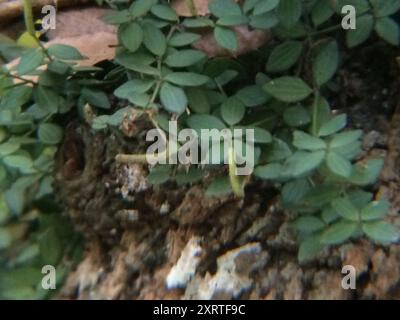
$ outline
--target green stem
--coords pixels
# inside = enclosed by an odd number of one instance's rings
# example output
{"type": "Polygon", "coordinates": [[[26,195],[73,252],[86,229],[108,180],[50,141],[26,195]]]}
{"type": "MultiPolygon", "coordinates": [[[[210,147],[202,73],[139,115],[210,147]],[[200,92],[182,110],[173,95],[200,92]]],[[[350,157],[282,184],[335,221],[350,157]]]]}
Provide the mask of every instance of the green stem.
{"type": "Polygon", "coordinates": [[[316,32],[312,32],[308,35],[312,36],[315,36],[324,34],[339,30],[340,28],[341,30],[342,26],[343,25],[340,24],[336,25],[329,27],[325,29],[314,31],[316,32]]]}
{"type": "Polygon", "coordinates": [[[35,38],[36,38],[35,31],[34,23],[33,18],[32,4],[31,0],[23,0],[24,16],[25,25],[27,30],[29,34],[35,38]]]}
{"type": "Polygon", "coordinates": [[[228,165],[230,182],[234,193],[237,197],[242,198],[244,197],[244,189],[242,184],[239,179],[239,178],[236,174],[236,173],[235,154],[234,148],[232,145],[229,149],[229,163],[228,165]]]}
{"type": "Polygon", "coordinates": [[[312,126],[311,131],[312,135],[317,136],[318,134],[318,118],[319,112],[318,108],[320,97],[319,91],[317,90],[315,90],[314,96],[314,101],[312,111],[312,126]]]}

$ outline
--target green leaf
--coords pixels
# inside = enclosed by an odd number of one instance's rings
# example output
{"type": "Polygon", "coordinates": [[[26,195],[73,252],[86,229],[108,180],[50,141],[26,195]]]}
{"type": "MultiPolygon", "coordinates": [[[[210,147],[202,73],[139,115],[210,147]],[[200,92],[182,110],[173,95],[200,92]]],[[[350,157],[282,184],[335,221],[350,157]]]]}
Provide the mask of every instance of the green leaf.
{"type": "Polygon", "coordinates": [[[364,163],[356,165],[352,175],[349,179],[352,183],[363,186],[375,183],[379,176],[384,164],[384,159],[372,159],[364,163]]]}
{"type": "Polygon", "coordinates": [[[330,151],[327,156],[326,162],[329,169],[335,174],[342,177],[348,178],[351,176],[352,170],[352,166],[351,162],[339,154],[333,151],[330,151]]]}
{"type": "Polygon", "coordinates": [[[293,127],[298,127],[303,126],[309,123],[310,123],[311,119],[310,115],[308,111],[308,110],[301,106],[292,106],[294,107],[287,108],[283,114],[283,118],[286,124],[293,127]]]}
{"type": "Polygon", "coordinates": [[[273,163],[262,166],[258,166],[254,171],[254,175],[259,178],[267,180],[272,180],[279,179],[281,175],[282,167],[282,165],[278,163],[273,163]]]}
{"type": "Polygon", "coordinates": [[[167,41],[165,36],[160,30],[152,24],[150,23],[145,23],[143,26],[143,43],[146,48],[151,52],[156,55],[159,56],[163,55],[166,51],[167,45],[167,41]]]}
{"type": "Polygon", "coordinates": [[[238,42],[235,31],[225,27],[221,27],[217,26],[214,30],[214,35],[215,39],[220,46],[228,50],[232,51],[236,51],[238,47],[238,42]]]}
{"type": "Polygon", "coordinates": [[[310,185],[309,181],[306,180],[308,179],[300,178],[302,179],[298,179],[292,180],[284,185],[282,189],[282,202],[285,207],[290,207],[299,203],[309,191],[310,189],[310,185]]]}
{"type": "Polygon", "coordinates": [[[332,201],[331,205],[340,216],[347,220],[354,221],[356,222],[359,221],[359,210],[353,204],[348,197],[343,197],[345,198],[339,198],[332,201]]]}
{"type": "Polygon", "coordinates": [[[114,91],[114,95],[119,98],[124,99],[128,99],[129,96],[133,93],[145,93],[151,89],[154,85],[155,84],[154,80],[149,80],[136,79],[128,81],[119,87],[114,91]]]}
{"type": "Polygon", "coordinates": [[[266,130],[262,128],[256,127],[255,128],[251,127],[249,128],[254,130],[254,142],[257,143],[268,144],[272,142],[272,137],[271,133],[266,130]]]}
{"type": "Polygon", "coordinates": [[[151,7],[151,13],[157,17],[164,20],[171,21],[173,22],[178,20],[178,16],[174,10],[170,7],[166,5],[158,4],[157,4],[151,7]]]}
{"type": "Polygon", "coordinates": [[[221,130],[226,128],[225,124],[218,118],[214,116],[210,115],[191,115],[186,119],[186,123],[187,123],[189,127],[200,132],[201,129],[216,129],[221,130]]]}
{"type": "Polygon", "coordinates": [[[28,51],[22,55],[19,63],[17,66],[17,70],[18,74],[22,75],[27,74],[35,70],[43,63],[44,57],[43,51],[39,48],[35,49],[32,49],[28,51]]]}
{"type": "Polygon", "coordinates": [[[343,114],[342,114],[332,118],[332,119],[322,125],[319,131],[319,136],[328,136],[337,132],[341,130],[346,126],[347,122],[347,115],[343,114]]]}
{"type": "Polygon", "coordinates": [[[187,67],[195,64],[199,62],[205,58],[206,56],[204,53],[198,50],[188,49],[189,50],[184,50],[178,51],[168,56],[165,60],[165,62],[168,66],[173,67],[187,67]]]}
{"type": "Polygon", "coordinates": [[[276,26],[279,22],[279,20],[275,13],[269,12],[264,14],[251,16],[250,19],[250,26],[256,29],[267,30],[265,29],[270,29],[276,26]]]}
{"type": "Polygon", "coordinates": [[[371,34],[373,30],[374,26],[374,18],[371,14],[367,14],[357,18],[357,25],[356,29],[353,29],[347,30],[346,35],[346,41],[348,48],[352,48],[361,44],[367,40],[371,34]]]}
{"type": "Polygon", "coordinates": [[[185,90],[188,100],[189,108],[196,113],[200,113],[205,114],[209,113],[211,106],[207,95],[205,90],[202,88],[194,87],[190,87],[185,90]]]}
{"type": "Polygon", "coordinates": [[[217,25],[222,26],[227,26],[225,27],[234,26],[243,25],[247,24],[249,20],[248,19],[245,15],[232,15],[228,16],[224,16],[219,19],[218,18],[217,25]]]}
{"type": "Polygon", "coordinates": [[[23,85],[25,86],[18,86],[9,90],[3,95],[2,96],[0,100],[0,110],[3,109],[1,110],[8,109],[6,110],[14,109],[18,108],[22,106],[30,100],[32,92],[32,87],[23,85]]]}
{"type": "Polygon", "coordinates": [[[278,16],[280,20],[281,24],[287,28],[293,27],[299,20],[301,16],[302,12],[302,2],[297,0],[280,0],[280,2],[277,9],[278,16]]]}
{"type": "Polygon", "coordinates": [[[129,12],[131,13],[132,17],[136,18],[141,17],[145,15],[149,12],[151,8],[157,1],[155,0],[135,0],[129,8],[129,12]]]}
{"type": "Polygon", "coordinates": [[[81,93],[82,97],[90,104],[97,107],[105,109],[109,109],[111,106],[109,100],[107,96],[103,91],[86,88],[84,88],[81,93]]]}
{"type": "Polygon", "coordinates": [[[168,83],[164,83],[161,88],[160,93],[160,98],[161,102],[166,110],[170,112],[177,113],[178,115],[183,113],[186,108],[188,103],[186,95],[183,89],[172,85],[168,83]]]}
{"type": "Polygon", "coordinates": [[[119,36],[122,43],[129,51],[134,52],[138,50],[141,45],[143,41],[143,31],[141,27],[138,23],[134,22],[133,22],[129,24],[120,28],[119,36]]]}
{"type": "Polygon", "coordinates": [[[280,139],[274,138],[273,142],[267,156],[267,161],[270,162],[278,161],[286,159],[290,156],[292,155],[291,149],[290,148],[287,143],[280,139]]]}
{"type": "Polygon", "coordinates": [[[57,235],[55,228],[50,228],[40,235],[39,240],[40,255],[44,264],[57,265],[63,255],[63,246],[61,241],[57,235]]]}
{"type": "Polygon", "coordinates": [[[378,221],[376,222],[369,222],[363,223],[362,228],[365,234],[370,238],[375,241],[379,243],[388,244],[397,241],[399,238],[399,233],[397,229],[392,224],[382,221],[378,221]]]}
{"type": "Polygon", "coordinates": [[[244,104],[236,97],[234,96],[229,98],[223,103],[221,107],[221,111],[222,119],[229,125],[234,125],[240,122],[243,118],[245,114],[245,108],[244,104]]]}
{"type": "Polygon", "coordinates": [[[55,113],[58,111],[59,103],[59,97],[56,92],[46,87],[39,85],[35,90],[34,94],[36,103],[39,107],[40,108],[50,113],[55,113]]]}
{"type": "Polygon", "coordinates": [[[213,0],[209,2],[209,9],[211,13],[215,16],[220,18],[225,16],[240,15],[242,13],[239,5],[233,0],[213,0]]]}
{"type": "Polygon", "coordinates": [[[194,183],[200,180],[204,177],[204,173],[203,170],[196,168],[191,167],[188,172],[184,171],[178,172],[175,178],[177,184],[181,186],[187,184],[194,183]]]}
{"type": "Polygon", "coordinates": [[[394,14],[398,11],[400,10],[400,2],[397,0],[370,0],[370,1],[373,6],[377,16],[380,17],[388,16],[394,14]]]}
{"type": "Polygon", "coordinates": [[[285,71],[294,66],[300,57],[303,50],[303,46],[302,42],[298,41],[287,41],[279,45],[274,48],[270,55],[265,69],[269,72],[280,72],[285,71]]]}
{"type": "Polygon", "coordinates": [[[324,245],[320,243],[320,238],[319,234],[314,236],[308,237],[308,238],[301,242],[299,249],[298,255],[298,259],[300,263],[306,262],[307,261],[313,258],[320,252],[321,252],[324,247],[324,245]]]}
{"type": "Polygon", "coordinates": [[[284,76],[285,77],[278,78],[271,81],[264,86],[264,88],[270,95],[279,100],[286,102],[297,102],[305,99],[312,93],[312,89],[301,79],[296,77],[284,76]]]}
{"type": "Polygon", "coordinates": [[[159,185],[164,183],[169,180],[171,173],[171,166],[167,165],[159,165],[161,166],[157,166],[152,169],[147,177],[147,179],[151,184],[155,185],[159,185]]]}
{"type": "Polygon", "coordinates": [[[321,243],[327,245],[336,245],[341,244],[353,236],[358,228],[358,224],[354,222],[344,221],[339,221],[326,229],[323,233],[321,237],[321,243]]]}
{"type": "Polygon", "coordinates": [[[19,169],[22,170],[30,169],[32,167],[33,163],[31,158],[27,155],[21,155],[23,154],[19,155],[9,155],[3,158],[3,161],[6,166],[19,169]]]}
{"type": "Polygon", "coordinates": [[[399,45],[400,33],[400,28],[398,23],[392,19],[387,17],[383,17],[385,18],[379,18],[376,22],[375,26],[375,30],[380,37],[384,40],[393,45],[397,46],[399,45]]]}
{"type": "Polygon", "coordinates": [[[10,141],[0,144],[0,156],[2,156],[2,157],[13,153],[17,151],[20,147],[21,146],[20,143],[10,141]]]}
{"type": "Polygon", "coordinates": [[[127,10],[109,10],[105,15],[101,17],[101,18],[105,23],[113,25],[117,25],[131,21],[132,18],[129,11],[127,10]]]}
{"type": "Polygon", "coordinates": [[[313,62],[313,76],[316,83],[320,86],[324,84],[330,80],[336,72],[339,65],[339,51],[338,46],[336,41],[331,41],[327,43],[322,45],[321,45],[315,58],[313,62]]]}
{"type": "Polygon", "coordinates": [[[206,76],[194,73],[188,72],[175,72],[168,74],[165,78],[165,80],[174,84],[181,86],[199,86],[203,85],[209,81],[210,79],[206,76]]]}
{"type": "Polygon", "coordinates": [[[319,0],[312,9],[311,16],[313,24],[317,27],[330,19],[334,13],[334,11],[331,6],[329,2],[331,0],[319,0]]]}
{"type": "Polygon", "coordinates": [[[222,178],[216,178],[209,186],[206,191],[206,196],[211,197],[211,196],[215,197],[219,197],[228,194],[232,192],[232,188],[228,177],[224,177],[222,178]]]}
{"type": "Polygon", "coordinates": [[[301,217],[295,220],[294,224],[297,230],[301,232],[305,232],[310,233],[320,230],[325,226],[324,222],[318,218],[313,216],[304,216],[306,217],[301,217]]]}
{"type": "Polygon", "coordinates": [[[343,146],[348,145],[358,140],[362,135],[362,131],[360,130],[353,130],[341,133],[340,133],[333,136],[333,138],[330,143],[330,147],[333,148],[338,148],[343,146]]]}
{"type": "Polygon", "coordinates": [[[180,47],[189,45],[197,41],[201,38],[201,35],[193,33],[188,33],[184,32],[184,33],[175,34],[170,38],[169,42],[168,42],[170,46],[176,47],[180,47]]]}
{"type": "Polygon", "coordinates": [[[367,221],[381,219],[389,212],[390,207],[390,203],[385,199],[378,201],[374,201],[372,202],[362,209],[361,214],[361,218],[363,221],[367,221]]]}
{"type": "Polygon", "coordinates": [[[279,4],[280,0],[271,0],[267,1],[258,1],[255,6],[253,12],[256,15],[263,14],[272,10],[276,8],[279,4]]]}
{"type": "Polygon", "coordinates": [[[85,57],[81,55],[79,51],[75,48],[71,46],[62,44],[53,44],[48,48],[48,52],[50,55],[62,60],[80,60],[85,59],[85,57]]]}
{"type": "Polygon", "coordinates": [[[40,141],[46,144],[51,144],[49,145],[57,144],[61,141],[63,134],[62,128],[59,126],[54,124],[48,123],[44,123],[39,126],[38,131],[38,137],[40,141]]]}
{"type": "Polygon", "coordinates": [[[236,97],[241,100],[246,107],[253,107],[262,105],[268,101],[269,97],[266,93],[262,88],[262,87],[257,85],[253,85],[251,86],[247,86],[241,89],[236,93],[236,97]]]}
{"type": "Polygon", "coordinates": [[[307,151],[299,151],[295,153],[289,158],[288,158],[284,165],[283,172],[289,176],[298,177],[315,169],[320,165],[323,160],[325,156],[325,151],[305,152],[307,151]]]}
{"type": "Polygon", "coordinates": [[[318,150],[325,149],[327,146],[325,142],[321,139],[310,135],[304,132],[300,131],[295,131],[294,133],[294,137],[293,144],[294,146],[300,149],[307,150],[318,150]]]}

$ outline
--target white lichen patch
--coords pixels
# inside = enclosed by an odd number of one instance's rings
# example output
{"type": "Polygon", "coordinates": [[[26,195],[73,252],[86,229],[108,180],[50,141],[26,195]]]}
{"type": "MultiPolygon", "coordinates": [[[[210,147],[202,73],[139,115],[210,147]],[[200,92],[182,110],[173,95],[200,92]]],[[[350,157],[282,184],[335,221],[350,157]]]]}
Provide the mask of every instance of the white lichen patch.
{"type": "Polygon", "coordinates": [[[202,249],[200,245],[200,238],[196,237],[192,237],[186,245],[182,252],[182,253],[176,264],[173,266],[168,275],[166,280],[166,284],[168,289],[179,288],[184,288],[191,278],[195,275],[196,269],[200,261],[200,256],[202,252],[202,249]]]}
{"type": "Polygon", "coordinates": [[[146,178],[145,172],[141,165],[137,164],[131,164],[127,165],[123,165],[119,170],[118,178],[117,179],[117,183],[121,186],[116,191],[121,194],[124,199],[127,199],[136,192],[144,191],[149,188],[149,184],[146,178]]]}
{"type": "Polygon", "coordinates": [[[206,274],[204,278],[197,277],[193,279],[186,289],[185,296],[186,299],[198,299],[207,300],[219,298],[239,298],[241,294],[250,289],[254,281],[250,277],[250,273],[264,266],[266,262],[267,255],[263,253],[259,243],[250,243],[228,252],[217,259],[217,271],[215,275],[206,274]]]}

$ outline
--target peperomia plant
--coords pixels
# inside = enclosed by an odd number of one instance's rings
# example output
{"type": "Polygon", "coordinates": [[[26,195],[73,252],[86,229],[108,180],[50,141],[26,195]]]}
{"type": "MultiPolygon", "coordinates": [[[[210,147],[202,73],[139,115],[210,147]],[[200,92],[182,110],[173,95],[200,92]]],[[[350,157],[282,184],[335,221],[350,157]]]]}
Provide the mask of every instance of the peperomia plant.
{"type": "MultiPolygon", "coordinates": [[[[398,234],[394,227],[383,220],[389,209],[389,203],[362,189],[376,182],[383,165],[383,159],[366,159],[360,161],[362,130],[347,130],[347,115],[333,113],[326,97],[332,95],[331,86],[341,61],[340,49],[345,43],[350,49],[367,41],[374,29],[381,38],[393,45],[399,44],[399,26],[390,16],[400,10],[399,1],[369,1],[365,0],[341,1],[248,0],[244,1],[214,0],[209,2],[209,15],[196,17],[195,6],[188,1],[193,17],[181,19],[166,1],[136,0],[129,6],[114,3],[116,9],[105,16],[105,21],[118,27],[119,46],[114,60],[126,72],[126,81],[113,92],[118,98],[127,100],[135,109],[149,115],[155,126],[167,130],[167,119],[177,119],[179,128],[207,129],[212,128],[220,129],[250,128],[255,130],[255,178],[269,181],[281,190],[283,206],[300,214],[294,225],[298,229],[301,240],[299,255],[301,261],[308,259],[327,246],[340,244],[352,238],[364,235],[377,242],[389,243],[397,239],[398,234]],[[236,26],[252,29],[270,30],[275,40],[245,56],[235,57],[238,47],[236,26]],[[206,32],[211,32],[217,44],[226,50],[226,56],[212,58],[192,47],[206,32]],[[342,8],[349,4],[355,9],[356,29],[342,30],[342,8]]],[[[240,197],[249,178],[240,179],[231,172],[235,167],[229,163],[229,180],[224,176],[215,179],[206,192],[211,195],[218,195],[230,190],[240,197]]],[[[149,177],[153,183],[162,183],[169,179],[183,180],[179,172],[177,177],[170,166],[154,168],[149,177]]],[[[143,155],[119,155],[116,160],[126,162],[144,161],[143,155]]],[[[113,122],[112,116],[103,116],[93,121],[94,128],[105,128],[108,121],[113,122]]],[[[184,182],[202,179],[199,170],[189,170],[184,182]]]]}

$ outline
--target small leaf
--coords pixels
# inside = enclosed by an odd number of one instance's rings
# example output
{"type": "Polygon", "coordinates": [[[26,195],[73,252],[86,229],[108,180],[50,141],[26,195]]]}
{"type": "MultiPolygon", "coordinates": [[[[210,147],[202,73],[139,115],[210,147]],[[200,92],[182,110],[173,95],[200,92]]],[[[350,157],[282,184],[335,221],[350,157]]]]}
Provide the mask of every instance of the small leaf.
{"type": "Polygon", "coordinates": [[[169,45],[175,47],[180,47],[189,45],[199,40],[201,37],[200,35],[193,33],[180,33],[172,36],[169,41],[169,45]]]}
{"type": "Polygon", "coordinates": [[[354,222],[343,221],[339,221],[326,229],[323,233],[321,237],[321,243],[328,245],[337,245],[343,243],[354,235],[358,227],[358,224],[354,222]]]}
{"type": "Polygon", "coordinates": [[[216,178],[209,186],[206,191],[206,196],[211,197],[211,196],[218,197],[228,194],[232,192],[230,181],[228,177],[225,177],[221,178],[216,178]]]}
{"type": "Polygon", "coordinates": [[[269,57],[266,67],[267,72],[280,72],[285,71],[292,67],[297,62],[300,57],[303,50],[303,46],[302,42],[298,41],[287,41],[277,46],[276,46],[269,57]]]}
{"type": "Polygon", "coordinates": [[[301,1],[293,0],[280,0],[280,2],[277,9],[278,16],[282,25],[283,25],[287,28],[293,27],[299,20],[301,16],[302,12],[302,3],[301,1]]]}
{"type": "Polygon", "coordinates": [[[253,107],[262,105],[267,102],[270,98],[262,88],[262,87],[257,85],[253,85],[251,86],[247,86],[241,89],[236,93],[236,97],[241,100],[246,107],[253,107]]]}
{"type": "Polygon", "coordinates": [[[295,228],[301,232],[305,232],[310,233],[320,230],[325,226],[324,222],[319,219],[319,218],[312,216],[308,216],[304,217],[300,217],[294,222],[295,228]]]}
{"type": "Polygon", "coordinates": [[[48,49],[48,53],[52,56],[53,56],[62,60],[80,60],[85,59],[85,57],[81,55],[79,51],[75,48],[71,46],[62,44],[52,44],[48,49]]]}
{"type": "Polygon", "coordinates": [[[161,88],[160,93],[160,98],[161,102],[166,110],[173,113],[182,114],[185,110],[187,106],[188,101],[184,90],[178,87],[172,85],[168,83],[164,83],[161,88]]]}
{"type": "Polygon", "coordinates": [[[390,203],[385,199],[378,201],[374,201],[372,202],[362,209],[361,213],[361,217],[363,221],[365,221],[381,219],[389,212],[390,207],[390,203]]]}
{"type": "Polygon", "coordinates": [[[347,197],[343,197],[345,198],[340,198],[333,200],[331,204],[332,206],[339,215],[347,220],[354,221],[358,221],[359,219],[359,211],[347,197]]]}
{"type": "Polygon", "coordinates": [[[376,31],[379,36],[386,41],[391,44],[397,46],[399,45],[400,33],[400,28],[398,22],[397,22],[390,18],[386,17],[382,18],[380,18],[376,21],[375,28],[376,31]]]}
{"type": "Polygon", "coordinates": [[[309,96],[312,92],[312,90],[302,79],[295,77],[283,76],[285,77],[278,78],[271,81],[264,86],[264,88],[270,95],[279,100],[286,102],[297,102],[303,100],[309,96]]]}
{"type": "Polygon", "coordinates": [[[347,115],[344,114],[336,116],[327,122],[322,125],[319,131],[319,136],[328,136],[337,132],[341,130],[346,126],[347,122],[347,115]]]}
{"type": "Polygon", "coordinates": [[[300,245],[298,255],[298,259],[300,263],[306,262],[307,261],[315,257],[318,253],[322,251],[325,246],[320,242],[320,236],[318,235],[314,235],[310,237],[309,237],[303,241],[300,245]]]}
{"type": "Polygon", "coordinates": [[[255,6],[254,9],[253,13],[256,15],[262,14],[270,11],[274,9],[278,6],[280,1],[278,0],[271,0],[267,1],[258,1],[255,6]]]}
{"type": "Polygon", "coordinates": [[[388,244],[399,240],[399,233],[395,226],[389,223],[382,221],[378,221],[376,222],[369,222],[363,223],[362,228],[366,235],[373,240],[379,243],[388,244]]]}
{"type": "Polygon", "coordinates": [[[228,50],[232,51],[236,51],[238,47],[238,42],[235,31],[225,27],[221,27],[217,26],[214,30],[214,36],[218,44],[222,47],[228,50]]]}
{"type": "Polygon", "coordinates": [[[352,166],[351,162],[336,152],[330,151],[327,156],[326,162],[329,169],[335,174],[342,177],[349,178],[352,172],[352,166]]]}
{"type": "Polygon", "coordinates": [[[352,143],[358,140],[362,135],[362,131],[360,130],[353,130],[341,133],[335,135],[330,143],[330,147],[333,148],[338,148],[352,143]]]}
{"type": "Polygon", "coordinates": [[[192,115],[188,117],[186,121],[189,127],[200,132],[201,129],[214,129],[223,130],[221,129],[227,128],[226,127],[222,121],[218,118],[214,116],[210,115],[192,115]]]}
{"type": "Polygon", "coordinates": [[[234,125],[240,122],[243,118],[245,114],[245,107],[244,105],[238,98],[234,97],[230,97],[222,104],[221,109],[221,114],[224,121],[229,125],[234,125]]]}
{"type": "Polygon", "coordinates": [[[289,176],[298,177],[315,169],[320,165],[323,160],[325,156],[325,151],[305,152],[307,151],[298,151],[289,158],[285,163],[283,172],[289,176]]]}
{"type": "Polygon", "coordinates": [[[372,32],[374,27],[374,18],[371,14],[367,14],[357,18],[357,25],[356,29],[353,29],[347,30],[346,35],[346,42],[348,47],[351,48],[359,45],[366,41],[368,39],[372,32]]]}
{"type": "Polygon", "coordinates": [[[136,18],[141,17],[145,15],[149,12],[151,8],[157,1],[153,0],[137,0],[132,3],[133,4],[129,7],[129,11],[135,19],[136,18]]]}
{"type": "Polygon", "coordinates": [[[151,7],[151,13],[157,17],[162,19],[164,20],[171,21],[173,22],[178,20],[178,16],[174,10],[170,7],[166,5],[158,4],[157,4],[151,7]]]}
{"type": "Polygon", "coordinates": [[[308,111],[308,110],[301,106],[295,106],[286,109],[283,115],[283,118],[286,124],[293,127],[298,127],[303,126],[309,123],[310,123],[311,119],[310,115],[308,111]]]}
{"type": "Polygon", "coordinates": [[[202,52],[198,50],[195,50],[190,49],[186,50],[178,51],[168,56],[165,60],[165,62],[168,66],[173,67],[187,67],[195,64],[199,62],[207,56],[202,52]]]}
{"type": "Polygon", "coordinates": [[[338,46],[336,41],[331,41],[327,43],[322,45],[321,45],[315,58],[313,62],[313,74],[315,82],[320,86],[324,84],[330,80],[333,76],[337,70],[339,63],[339,51],[338,46]]]}
{"type": "Polygon", "coordinates": [[[155,185],[159,185],[164,183],[169,180],[171,173],[171,166],[167,165],[161,165],[153,168],[147,177],[147,179],[151,184],[155,185]]]}
{"type": "Polygon", "coordinates": [[[239,5],[233,0],[211,0],[213,1],[209,1],[209,9],[211,13],[215,16],[220,18],[226,16],[236,15],[240,15],[241,14],[241,10],[239,5]]]}
{"type": "Polygon", "coordinates": [[[61,141],[63,134],[61,127],[57,125],[49,123],[44,123],[39,126],[38,133],[38,137],[40,141],[46,144],[51,144],[49,145],[57,144],[61,141]]]}
{"type": "Polygon", "coordinates": [[[84,99],[90,104],[97,107],[105,109],[109,109],[111,106],[107,96],[103,91],[86,88],[84,88],[81,94],[84,99]]]}
{"type": "Polygon", "coordinates": [[[208,97],[205,90],[202,88],[194,87],[190,87],[185,90],[188,100],[189,108],[193,111],[197,113],[208,114],[211,108],[211,106],[208,97]]]}
{"type": "MultiPolygon", "coordinates": [[[[145,23],[143,26],[143,43],[146,48],[151,52],[156,55],[159,56],[163,55],[166,51],[167,45],[167,41],[165,35],[156,27],[153,24],[149,23],[145,23]]],[[[150,1],[152,0],[147,0],[150,1]]]]}
{"type": "Polygon", "coordinates": [[[165,80],[174,84],[181,86],[199,86],[203,85],[209,81],[210,79],[206,76],[199,74],[188,72],[175,72],[168,74],[165,78],[165,80]]]}
{"type": "Polygon", "coordinates": [[[325,142],[321,139],[310,135],[304,132],[300,131],[296,131],[295,130],[294,135],[293,145],[300,149],[307,150],[317,150],[324,149],[327,147],[325,142]]]}
{"type": "Polygon", "coordinates": [[[122,26],[119,33],[120,38],[122,43],[129,51],[133,52],[137,51],[142,43],[143,39],[143,31],[141,27],[138,23],[134,22],[126,26],[122,26]]]}
{"type": "Polygon", "coordinates": [[[37,49],[31,49],[22,55],[19,63],[17,66],[17,70],[18,74],[22,75],[27,74],[35,70],[43,63],[44,57],[43,51],[39,48],[37,49]]]}

